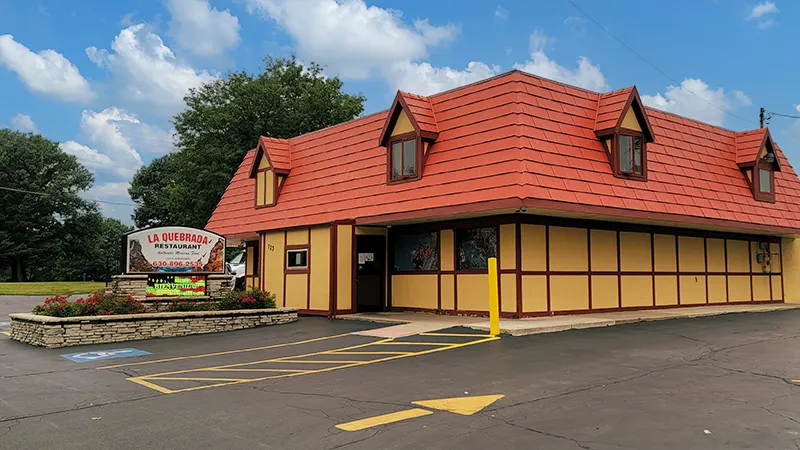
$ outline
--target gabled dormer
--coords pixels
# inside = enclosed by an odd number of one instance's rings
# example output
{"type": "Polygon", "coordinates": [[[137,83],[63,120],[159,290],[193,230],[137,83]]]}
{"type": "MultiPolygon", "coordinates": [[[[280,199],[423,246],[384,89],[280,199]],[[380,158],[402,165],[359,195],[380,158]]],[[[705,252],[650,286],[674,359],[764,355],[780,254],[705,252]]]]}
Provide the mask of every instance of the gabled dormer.
{"type": "Polygon", "coordinates": [[[647,144],[654,141],[653,133],[647,115],[635,86],[600,95],[598,105],[594,131],[597,137],[601,139],[607,154],[615,176],[623,178],[647,180],[647,144]]]}
{"type": "Polygon", "coordinates": [[[736,163],[745,175],[756,200],[768,202],[775,202],[775,184],[774,171],[780,171],[779,161],[775,149],[775,145],[767,128],[736,133],[736,163]]]}
{"type": "Polygon", "coordinates": [[[274,206],[277,202],[280,191],[286,180],[291,169],[290,147],[287,141],[282,139],[268,138],[262,136],[259,141],[250,170],[250,178],[255,178],[255,185],[254,206],[258,208],[274,206]]]}
{"type": "Polygon", "coordinates": [[[422,177],[426,160],[431,147],[438,136],[438,127],[429,98],[399,91],[388,114],[379,138],[379,146],[385,147],[387,156],[387,184],[416,180],[422,177]]]}

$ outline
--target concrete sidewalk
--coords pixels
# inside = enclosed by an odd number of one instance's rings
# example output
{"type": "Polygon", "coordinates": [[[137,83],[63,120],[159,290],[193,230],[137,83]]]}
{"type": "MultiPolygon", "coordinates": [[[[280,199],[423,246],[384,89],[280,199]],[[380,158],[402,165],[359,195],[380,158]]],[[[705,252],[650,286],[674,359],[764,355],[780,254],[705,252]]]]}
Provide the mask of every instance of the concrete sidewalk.
{"type": "MultiPolygon", "coordinates": [[[[751,305],[728,305],[678,308],[586,314],[517,319],[501,319],[501,333],[516,336],[563,331],[568,330],[611,326],[620,324],[681,318],[694,318],[736,313],[758,313],[800,308],[800,304],[755,304],[751,305]]],[[[395,323],[399,326],[367,331],[363,333],[380,332],[382,337],[396,337],[419,330],[427,332],[457,326],[463,326],[482,331],[489,331],[489,321],[485,318],[462,316],[451,316],[410,312],[385,312],[381,313],[364,313],[337,317],[341,319],[367,321],[381,323],[395,323]]]]}

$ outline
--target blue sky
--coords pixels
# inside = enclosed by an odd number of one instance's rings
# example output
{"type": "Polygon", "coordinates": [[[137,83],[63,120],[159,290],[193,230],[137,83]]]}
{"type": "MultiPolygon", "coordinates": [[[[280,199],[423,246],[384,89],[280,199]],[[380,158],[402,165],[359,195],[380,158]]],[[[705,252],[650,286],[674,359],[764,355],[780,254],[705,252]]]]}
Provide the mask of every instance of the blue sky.
{"type": "MultiPolygon", "coordinates": [[[[328,75],[340,75],[348,92],[366,94],[366,114],[387,108],[397,89],[428,95],[516,68],[601,92],[636,85],[646,104],[735,130],[757,128],[759,106],[778,113],[800,115],[800,55],[795,27],[800,17],[798,1],[702,0],[665,2],[566,0],[511,1],[420,0],[224,0],[32,1],[0,0],[0,125],[43,134],[77,157],[97,175],[88,198],[128,203],[127,184],[138,167],[173,149],[170,118],[182,109],[182,98],[188,89],[233,70],[259,71],[264,55],[285,56],[295,53],[301,60],[321,63],[328,75]],[[591,21],[590,16],[658,69],[654,69],[591,21]]],[[[800,120],[774,117],[769,128],[791,160],[800,159],[800,120]]],[[[104,213],[130,223],[131,206],[101,204],[104,213]]]]}

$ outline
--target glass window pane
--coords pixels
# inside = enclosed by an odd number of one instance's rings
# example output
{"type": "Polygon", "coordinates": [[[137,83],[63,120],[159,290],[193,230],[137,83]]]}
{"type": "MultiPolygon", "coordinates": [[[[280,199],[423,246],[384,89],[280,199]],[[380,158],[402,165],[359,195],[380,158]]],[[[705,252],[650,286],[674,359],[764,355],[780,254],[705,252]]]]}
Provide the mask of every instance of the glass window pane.
{"type": "Polygon", "coordinates": [[[771,193],[771,182],[772,172],[768,170],[763,169],[759,169],[759,186],[760,192],[767,193],[771,193]]]}
{"type": "Polygon", "coordinates": [[[457,230],[456,235],[458,246],[458,269],[488,269],[488,258],[497,256],[497,230],[494,226],[485,228],[478,228],[457,230]]]}
{"type": "Polygon", "coordinates": [[[631,136],[621,135],[619,138],[619,171],[622,173],[629,173],[633,171],[632,145],[633,145],[631,136]]]}
{"type": "Polygon", "coordinates": [[[634,167],[633,170],[635,174],[642,174],[642,137],[634,137],[633,156],[634,167]]]}
{"type": "Polygon", "coordinates": [[[398,234],[393,236],[393,267],[395,271],[439,270],[439,255],[438,232],[428,232],[425,233],[398,234]]]}
{"type": "Polygon", "coordinates": [[[392,144],[391,153],[391,178],[402,178],[402,142],[396,142],[392,144]]]}
{"type": "Polygon", "coordinates": [[[416,140],[408,140],[403,143],[404,170],[403,175],[416,175],[416,140]]]}
{"type": "Polygon", "coordinates": [[[287,250],[287,268],[307,268],[307,249],[300,250],[287,250]]]}

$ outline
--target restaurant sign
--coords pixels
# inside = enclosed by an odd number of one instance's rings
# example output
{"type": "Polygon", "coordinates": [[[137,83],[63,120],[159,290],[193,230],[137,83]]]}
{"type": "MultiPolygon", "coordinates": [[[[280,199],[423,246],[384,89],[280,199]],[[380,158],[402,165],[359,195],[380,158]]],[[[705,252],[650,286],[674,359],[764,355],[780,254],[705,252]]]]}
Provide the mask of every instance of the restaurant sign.
{"type": "Polygon", "coordinates": [[[185,227],[159,227],[135,231],[124,236],[125,254],[125,273],[224,273],[225,267],[225,238],[209,231],[185,227]]]}

